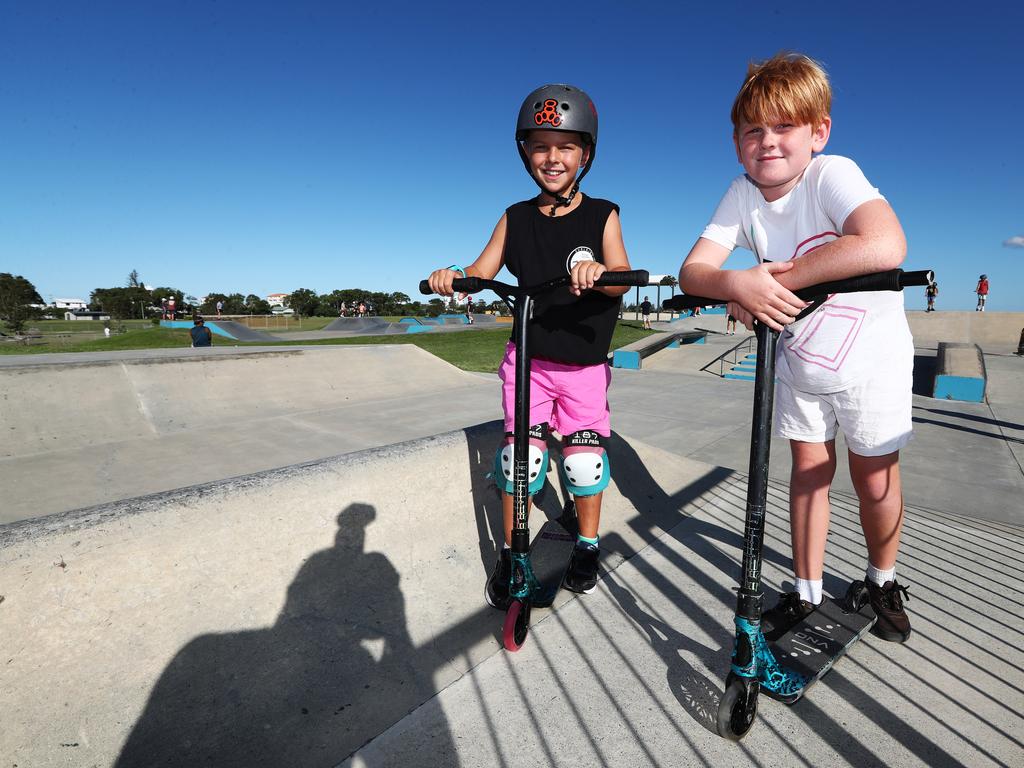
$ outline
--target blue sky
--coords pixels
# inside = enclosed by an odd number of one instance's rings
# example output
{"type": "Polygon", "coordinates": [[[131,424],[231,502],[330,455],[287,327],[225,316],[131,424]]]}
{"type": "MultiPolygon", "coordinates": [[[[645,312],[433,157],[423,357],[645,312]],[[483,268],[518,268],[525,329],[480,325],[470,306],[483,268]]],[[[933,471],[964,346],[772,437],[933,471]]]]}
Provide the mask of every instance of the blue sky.
{"type": "MultiPolygon", "coordinates": [[[[45,298],[86,297],[93,288],[123,285],[132,268],[150,285],[169,285],[199,296],[212,291],[250,294],[357,287],[415,295],[418,281],[436,267],[475,259],[505,206],[536,193],[514,149],[513,130],[518,104],[533,87],[548,82],[569,82],[588,90],[601,114],[598,154],[583,190],[621,203],[625,243],[634,267],[673,274],[739,168],[732,147],[728,111],[749,59],[764,59],[782,48],[800,50],[825,63],[834,82],[833,129],[827,152],[853,157],[900,215],[910,243],[906,269],[933,267],[939,276],[941,309],[973,309],[977,275],[985,271],[992,282],[989,310],[1024,310],[1024,246],[1024,208],[1024,152],[1018,139],[1024,120],[1021,4],[976,2],[945,14],[933,3],[830,3],[818,9],[804,4],[594,2],[583,4],[244,2],[0,2],[0,270],[27,276],[45,298]]],[[[727,265],[745,268],[753,257],[738,251],[727,265]]],[[[907,296],[909,308],[924,307],[922,290],[907,296]]]]}

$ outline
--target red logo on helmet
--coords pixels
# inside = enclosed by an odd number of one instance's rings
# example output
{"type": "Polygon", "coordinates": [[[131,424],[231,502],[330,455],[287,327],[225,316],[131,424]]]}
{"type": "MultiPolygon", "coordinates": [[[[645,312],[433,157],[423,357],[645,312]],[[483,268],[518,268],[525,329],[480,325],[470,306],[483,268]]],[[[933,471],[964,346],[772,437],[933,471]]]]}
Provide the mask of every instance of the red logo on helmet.
{"type": "Polygon", "coordinates": [[[554,127],[559,127],[562,121],[562,116],[557,110],[557,100],[552,99],[544,100],[543,109],[535,113],[535,123],[539,126],[547,123],[554,127]]]}

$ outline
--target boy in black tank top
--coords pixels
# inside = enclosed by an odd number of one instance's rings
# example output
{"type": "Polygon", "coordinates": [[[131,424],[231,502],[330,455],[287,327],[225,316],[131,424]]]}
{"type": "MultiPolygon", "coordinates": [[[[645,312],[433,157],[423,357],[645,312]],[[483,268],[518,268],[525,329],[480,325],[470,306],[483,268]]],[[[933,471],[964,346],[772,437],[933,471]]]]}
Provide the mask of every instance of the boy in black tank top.
{"type": "MultiPolygon", "coordinates": [[[[617,204],[579,194],[579,184],[593,162],[597,137],[597,111],[588,96],[577,88],[561,84],[544,86],[531,93],[521,105],[515,138],[524,166],[541,191],[536,197],[510,206],[500,218],[483,252],[470,266],[435,270],[428,279],[432,290],[441,295],[453,295],[452,281],[462,274],[492,279],[504,265],[524,285],[531,285],[570,273],[570,289],[538,297],[527,333],[531,352],[531,445],[542,452],[546,443],[544,425],[563,436],[562,471],[568,490],[574,495],[579,522],[579,538],[564,585],[576,592],[593,592],[597,582],[598,540],[602,493],[609,479],[604,443],[611,434],[606,391],[610,378],[607,356],[625,287],[594,287],[594,283],[605,271],[627,271],[631,269],[622,239],[617,204]]],[[[509,546],[513,521],[511,482],[499,471],[495,475],[503,494],[505,545],[484,591],[488,603],[503,610],[507,607],[510,570],[509,546]]],[[[510,342],[498,373],[502,377],[506,436],[498,455],[511,444],[514,415],[514,347],[510,342]]],[[[531,495],[542,487],[545,472],[540,474],[536,487],[531,483],[531,495]]]]}

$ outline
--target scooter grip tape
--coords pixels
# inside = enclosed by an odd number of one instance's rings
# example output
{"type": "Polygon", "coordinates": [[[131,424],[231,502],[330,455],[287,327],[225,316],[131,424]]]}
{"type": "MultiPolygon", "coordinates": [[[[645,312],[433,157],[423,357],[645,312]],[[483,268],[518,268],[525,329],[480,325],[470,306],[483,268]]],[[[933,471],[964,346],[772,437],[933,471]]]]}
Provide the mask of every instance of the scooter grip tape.
{"type": "Polygon", "coordinates": [[[647,286],[649,283],[649,272],[646,270],[635,270],[631,271],[620,271],[606,272],[600,276],[594,285],[601,286],[647,286]]]}
{"type": "MultiPolygon", "coordinates": [[[[480,278],[476,277],[467,277],[465,278],[455,278],[452,284],[453,290],[465,293],[475,293],[481,291],[480,278]]],[[[419,289],[422,294],[429,295],[433,293],[427,280],[421,280],[419,284],[419,289]]]]}

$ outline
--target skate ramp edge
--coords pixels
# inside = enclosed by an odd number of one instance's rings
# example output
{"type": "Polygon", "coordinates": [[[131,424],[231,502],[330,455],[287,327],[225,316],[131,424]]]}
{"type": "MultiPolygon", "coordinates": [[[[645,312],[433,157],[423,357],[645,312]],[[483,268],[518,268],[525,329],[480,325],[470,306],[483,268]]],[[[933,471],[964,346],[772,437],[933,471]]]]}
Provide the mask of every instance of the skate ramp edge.
{"type": "MultiPolygon", "coordinates": [[[[500,649],[500,614],[482,603],[482,586],[495,556],[501,524],[498,494],[487,477],[502,427],[498,421],[433,437],[12,524],[0,528],[0,584],[5,585],[0,617],[5,627],[4,691],[19,705],[8,713],[0,738],[0,754],[21,765],[55,764],[63,743],[76,742],[75,758],[83,764],[154,765],[162,755],[185,762],[252,755],[251,765],[311,764],[299,756],[319,756],[318,764],[336,764],[500,649]],[[65,705],[53,707],[55,689],[65,705]]],[[[722,471],[614,435],[622,475],[607,491],[602,525],[638,550],[680,519],[677,491],[722,471]]],[[[549,516],[561,510],[557,489],[548,488],[537,503],[549,516]]]]}

